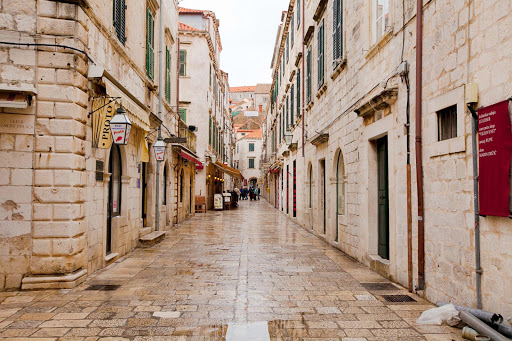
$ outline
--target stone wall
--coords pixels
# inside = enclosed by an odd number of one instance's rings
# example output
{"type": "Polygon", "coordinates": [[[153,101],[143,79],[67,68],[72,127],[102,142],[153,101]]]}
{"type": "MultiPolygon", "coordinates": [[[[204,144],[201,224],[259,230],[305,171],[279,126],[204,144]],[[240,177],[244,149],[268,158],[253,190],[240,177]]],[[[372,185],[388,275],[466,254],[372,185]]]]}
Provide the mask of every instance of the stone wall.
{"type": "MultiPolygon", "coordinates": [[[[425,50],[424,95],[425,101],[423,123],[428,134],[424,144],[426,224],[427,298],[433,301],[442,300],[453,300],[473,307],[476,303],[475,250],[471,121],[471,116],[465,105],[465,92],[467,83],[477,83],[479,90],[479,100],[477,107],[490,105],[508,98],[512,93],[510,65],[512,60],[512,23],[511,6],[510,2],[488,0],[480,2],[450,1],[438,0],[429,4],[425,10],[425,46],[432,47],[425,50]],[[450,140],[450,147],[436,141],[436,111],[451,105],[457,105],[458,137],[450,140]]],[[[488,310],[500,312],[507,316],[512,314],[512,299],[510,294],[512,278],[509,270],[512,266],[512,224],[508,218],[480,217],[481,241],[483,307],[488,310]]]]}
{"type": "MultiPolygon", "coordinates": [[[[302,128],[292,127],[293,141],[299,144],[298,152],[284,156],[289,147],[279,142],[272,162],[283,156],[284,171],[296,159],[298,167],[298,213],[296,221],[334,246],[393,280],[407,286],[407,268],[407,197],[407,88],[403,78],[396,73],[402,60],[409,62],[411,127],[415,126],[414,108],[415,88],[415,9],[413,1],[391,3],[389,31],[377,42],[371,42],[371,2],[344,2],[343,43],[345,65],[334,71],[332,65],[332,8],[329,2],[318,23],[312,20],[320,1],[306,1],[305,30],[313,25],[312,48],[312,104],[306,104],[305,118],[298,119],[296,123],[300,127],[305,119],[306,139],[302,158],[302,128]],[[389,189],[390,259],[386,260],[376,256],[377,224],[376,139],[387,135],[389,146],[389,189]],[[336,157],[340,149],[343,155],[345,170],[345,214],[336,217],[336,157]],[[320,21],[325,19],[325,87],[317,88],[317,35],[320,21]],[[397,89],[396,99],[384,108],[368,108],[371,100],[379,98],[385,89],[397,89]],[[325,160],[326,176],[326,230],[324,234],[323,193],[321,187],[320,160],[325,160]],[[317,145],[310,143],[322,133],[328,134],[328,141],[317,145]],[[309,202],[310,185],[313,193],[311,208],[309,202]],[[308,170],[311,163],[313,177],[311,183],[308,170]],[[339,233],[339,241],[335,242],[336,228],[339,233]]],[[[511,22],[512,18],[509,2],[487,0],[482,3],[438,0],[425,2],[424,24],[423,109],[423,143],[426,252],[426,289],[423,293],[430,301],[451,300],[474,306],[476,302],[475,281],[475,255],[473,209],[473,179],[471,145],[471,117],[465,106],[465,88],[468,83],[477,82],[480,92],[479,106],[489,105],[510,97],[511,22]],[[437,110],[457,104],[457,137],[444,142],[437,142],[437,110]]],[[[512,280],[506,270],[510,268],[511,222],[506,218],[481,217],[484,308],[510,315],[509,284],[512,280]]],[[[296,41],[282,77],[276,106],[267,119],[270,123],[284,111],[284,99],[296,77],[290,75],[295,69],[295,57],[301,50],[301,28],[294,32],[296,41]]],[[[417,206],[414,132],[412,128],[410,142],[411,146],[413,259],[414,287],[417,283],[417,206]]],[[[278,207],[283,211],[292,197],[281,199],[287,188],[278,176],[278,207]]],[[[274,184],[270,180],[270,202],[275,201],[274,184]]],[[[271,146],[272,131],[268,128],[267,149],[271,146]]],[[[298,64],[304,76],[304,56],[298,64]]],[[[283,59],[276,55],[278,63],[283,59]]]]}

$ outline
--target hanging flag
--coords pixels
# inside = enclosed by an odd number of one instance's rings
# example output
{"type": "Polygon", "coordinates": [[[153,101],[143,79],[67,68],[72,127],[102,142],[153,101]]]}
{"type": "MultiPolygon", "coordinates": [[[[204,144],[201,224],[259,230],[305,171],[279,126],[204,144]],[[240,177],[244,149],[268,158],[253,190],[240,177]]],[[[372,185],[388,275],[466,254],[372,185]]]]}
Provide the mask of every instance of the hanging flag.
{"type": "Polygon", "coordinates": [[[509,217],[510,213],[509,203],[510,187],[510,180],[509,175],[511,165],[512,151],[512,140],[511,123],[509,111],[509,101],[504,101],[478,110],[478,135],[479,157],[479,214],[483,215],[509,217]]]}

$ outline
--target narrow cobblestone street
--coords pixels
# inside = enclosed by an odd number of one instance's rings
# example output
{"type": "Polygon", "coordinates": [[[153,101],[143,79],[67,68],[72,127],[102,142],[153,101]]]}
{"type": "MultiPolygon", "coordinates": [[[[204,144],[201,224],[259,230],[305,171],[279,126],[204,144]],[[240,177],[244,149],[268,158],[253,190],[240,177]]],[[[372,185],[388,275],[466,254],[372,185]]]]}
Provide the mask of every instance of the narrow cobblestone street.
{"type": "Polygon", "coordinates": [[[308,340],[313,339],[355,341],[374,340],[459,340],[458,331],[449,327],[415,326],[414,320],[431,305],[411,294],[417,303],[387,303],[381,295],[409,294],[360,264],[354,262],[293,223],[263,201],[257,202],[243,201],[237,210],[199,214],[171,231],[162,243],[148,248],[140,248],[103,270],[96,273],[78,287],[71,290],[0,293],[0,337],[16,339],[26,338],[42,340],[224,340],[308,340]],[[371,289],[368,283],[387,283],[371,289]]]}

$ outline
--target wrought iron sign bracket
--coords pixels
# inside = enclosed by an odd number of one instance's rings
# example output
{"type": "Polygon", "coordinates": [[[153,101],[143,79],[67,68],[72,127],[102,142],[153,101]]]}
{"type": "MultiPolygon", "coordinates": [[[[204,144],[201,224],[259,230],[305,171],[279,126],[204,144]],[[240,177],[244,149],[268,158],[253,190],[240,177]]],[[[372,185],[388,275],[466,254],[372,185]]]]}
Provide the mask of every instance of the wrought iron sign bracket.
{"type": "Polygon", "coordinates": [[[90,118],[90,116],[96,112],[107,106],[113,102],[114,102],[119,99],[121,99],[121,97],[114,97],[106,96],[102,96],[100,97],[93,97],[92,102],[93,104],[95,99],[106,98],[110,99],[111,100],[107,103],[91,112],[89,112],[87,117],[90,118]]]}

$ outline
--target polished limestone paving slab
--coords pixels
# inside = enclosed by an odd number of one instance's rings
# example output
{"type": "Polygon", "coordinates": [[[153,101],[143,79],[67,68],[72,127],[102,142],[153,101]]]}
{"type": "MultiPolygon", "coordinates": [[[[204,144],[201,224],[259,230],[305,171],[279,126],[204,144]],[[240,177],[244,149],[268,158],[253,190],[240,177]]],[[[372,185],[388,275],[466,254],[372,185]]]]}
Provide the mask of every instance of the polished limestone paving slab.
{"type": "Polygon", "coordinates": [[[75,289],[0,293],[0,339],[27,340],[222,340],[234,341],[257,340],[341,340],[345,341],[420,340],[461,340],[459,330],[444,326],[418,326],[413,322],[425,310],[432,307],[429,303],[397,286],[390,286],[387,280],[341,253],[297,225],[263,201],[256,202],[244,201],[237,210],[198,214],[170,231],[163,242],[148,248],[139,248],[102,270],[90,276],[88,280],[75,289]],[[411,296],[417,302],[395,303],[384,301],[383,294],[399,294],[411,296]],[[375,286],[367,283],[388,283],[375,286]]]}

